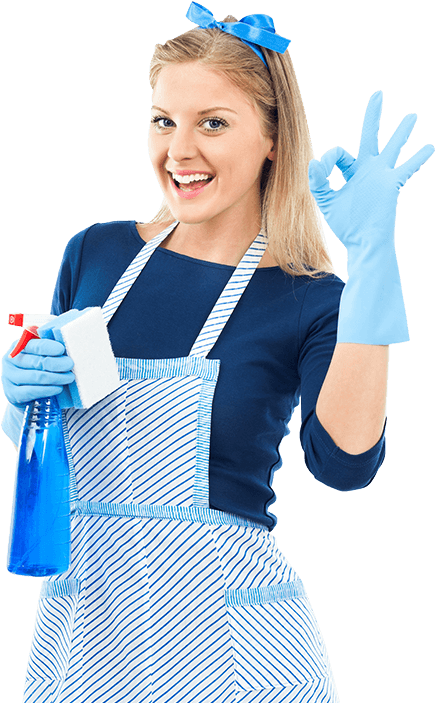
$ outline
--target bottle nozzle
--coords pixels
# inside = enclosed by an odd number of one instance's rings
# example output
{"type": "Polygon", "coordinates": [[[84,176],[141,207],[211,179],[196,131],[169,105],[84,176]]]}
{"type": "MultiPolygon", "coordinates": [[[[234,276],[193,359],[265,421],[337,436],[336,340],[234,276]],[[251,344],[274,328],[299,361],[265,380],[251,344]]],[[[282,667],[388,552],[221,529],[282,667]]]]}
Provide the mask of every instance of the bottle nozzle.
{"type": "Polygon", "coordinates": [[[9,314],[9,324],[11,325],[23,327],[23,321],[24,315],[20,313],[15,313],[17,314],[9,314]]]}
{"type": "Polygon", "coordinates": [[[9,355],[12,358],[18,355],[25,347],[30,340],[36,338],[40,338],[37,332],[38,327],[47,323],[57,317],[54,315],[41,314],[11,313],[8,321],[10,325],[23,327],[25,328],[19,341],[14,349],[9,355]]]}

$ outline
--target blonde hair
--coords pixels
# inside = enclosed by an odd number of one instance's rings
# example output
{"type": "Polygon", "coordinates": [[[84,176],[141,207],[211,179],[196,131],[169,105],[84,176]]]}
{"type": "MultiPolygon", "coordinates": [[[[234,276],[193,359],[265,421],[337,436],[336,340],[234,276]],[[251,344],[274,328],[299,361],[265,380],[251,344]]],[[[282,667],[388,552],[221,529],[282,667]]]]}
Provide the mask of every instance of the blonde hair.
{"type": "MultiPolygon", "coordinates": [[[[263,134],[273,139],[275,155],[273,162],[266,158],[261,175],[260,192],[262,227],[267,235],[269,252],[283,270],[293,276],[306,275],[317,278],[334,271],[325,243],[316,203],[309,189],[308,176],[308,165],[313,153],[305,112],[293,66],[287,50],[283,55],[262,48],[269,71],[254,51],[237,38],[217,28],[194,28],[162,45],[157,43],[150,65],[150,83],[153,90],[161,70],[168,65],[195,61],[223,75],[244,92],[258,113],[263,134]]],[[[160,210],[150,223],[167,222],[173,216],[165,199],[160,210]]],[[[225,22],[237,21],[233,16],[226,16],[225,22]]]]}

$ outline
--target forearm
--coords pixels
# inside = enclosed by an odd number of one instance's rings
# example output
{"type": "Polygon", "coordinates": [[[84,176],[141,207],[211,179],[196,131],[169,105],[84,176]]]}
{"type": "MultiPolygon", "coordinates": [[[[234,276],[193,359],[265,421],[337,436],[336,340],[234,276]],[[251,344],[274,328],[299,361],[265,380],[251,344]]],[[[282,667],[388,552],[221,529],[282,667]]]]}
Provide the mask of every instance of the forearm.
{"type": "Polygon", "coordinates": [[[389,346],[345,343],[337,343],[316,404],[316,413],[320,422],[339,448],[350,454],[358,454],[367,451],[377,443],[382,435],[386,414],[386,404],[389,346]]]}

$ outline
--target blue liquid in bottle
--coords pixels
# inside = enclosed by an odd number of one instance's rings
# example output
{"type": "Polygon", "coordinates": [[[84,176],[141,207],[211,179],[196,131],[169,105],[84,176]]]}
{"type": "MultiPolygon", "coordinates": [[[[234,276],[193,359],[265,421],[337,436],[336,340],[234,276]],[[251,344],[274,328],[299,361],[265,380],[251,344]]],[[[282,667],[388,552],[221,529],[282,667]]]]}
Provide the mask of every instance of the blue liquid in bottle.
{"type": "Polygon", "coordinates": [[[13,508],[7,569],[12,573],[35,576],[43,576],[62,573],[68,569],[70,564],[70,517],[69,468],[62,428],[62,413],[55,396],[34,401],[27,406],[19,445],[14,504],[13,508]]]}

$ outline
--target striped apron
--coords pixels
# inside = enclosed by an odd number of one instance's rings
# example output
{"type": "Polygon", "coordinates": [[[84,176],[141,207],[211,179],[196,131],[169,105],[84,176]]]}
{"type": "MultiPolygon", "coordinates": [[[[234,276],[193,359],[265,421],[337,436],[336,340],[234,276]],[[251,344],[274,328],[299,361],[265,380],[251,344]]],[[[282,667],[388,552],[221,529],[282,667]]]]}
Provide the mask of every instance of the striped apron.
{"type": "MultiPolygon", "coordinates": [[[[118,359],[121,387],[88,410],[64,410],[64,427],[71,472],[72,550],[71,567],[66,573],[49,577],[43,581],[26,679],[24,703],[309,703],[338,703],[324,644],[302,583],[279,549],[267,527],[232,514],[209,508],[208,464],[212,402],[219,371],[219,359],[206,359],[255,271],[268,242],[261,231],[232,275],[204,325],[187,357],[168,359],[118,359]]],[[[142,248],[113,290],[102,309],[107,325],[158,245],[178,225],[176,221],[142,248]]]]}

